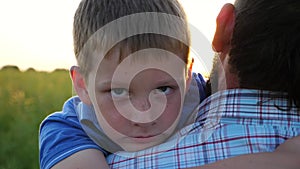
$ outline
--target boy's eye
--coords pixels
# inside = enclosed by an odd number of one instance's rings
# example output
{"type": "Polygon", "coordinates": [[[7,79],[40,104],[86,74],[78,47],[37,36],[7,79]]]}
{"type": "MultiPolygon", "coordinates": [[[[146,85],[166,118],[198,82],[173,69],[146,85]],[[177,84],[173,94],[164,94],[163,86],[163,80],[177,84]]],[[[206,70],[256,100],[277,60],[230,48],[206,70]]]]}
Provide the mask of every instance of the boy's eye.
{"type": "Polygon", "coordinates": [[[116,89],[111,89],[111,95],[114,97],[123,97],[128,95],[128,90],[123,88],[114,88],[116,89]]]}
{"type": "Polygon", "coordinates": [[[172,88],[168,86],[161,86],[163,87],[159,87],[156,89],[155,90],[156,93],[162,93],[166,95],[171,93],[172,92],[172,88]]]}

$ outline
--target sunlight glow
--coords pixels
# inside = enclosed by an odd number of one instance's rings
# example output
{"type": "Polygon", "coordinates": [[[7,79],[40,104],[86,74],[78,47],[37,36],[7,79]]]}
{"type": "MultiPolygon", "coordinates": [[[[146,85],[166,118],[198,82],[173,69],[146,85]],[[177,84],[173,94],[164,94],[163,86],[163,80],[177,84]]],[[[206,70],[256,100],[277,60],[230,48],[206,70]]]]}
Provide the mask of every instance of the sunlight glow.
{"type": "MultiPolygon", "coordinates": [[[[73,16],[80,0],[53,0],[49,1],[33,0],[14,0],[10,1],[6,0],[0,0],[0,18],[1,22],[0,33],[0,67],[7,65],[17,65],[22,71],[32,67],[37,70],[51,71],[57,68],[68,68],[76,63],[73,52],[72,29],[73,16]]],[[[180,0],[185,9],[188,16],[189,22],[205,35],[209,41],[212,39],[215,28],[215,19],[224,2],[233,2],[233,0],[180,0]]],[[[202,66],[196,66],[196,70],[201,72],[206,71],[201,69],[202,66]]],[[[196,65],[202,65],[197,63],[196,63],[196,65]]]]}

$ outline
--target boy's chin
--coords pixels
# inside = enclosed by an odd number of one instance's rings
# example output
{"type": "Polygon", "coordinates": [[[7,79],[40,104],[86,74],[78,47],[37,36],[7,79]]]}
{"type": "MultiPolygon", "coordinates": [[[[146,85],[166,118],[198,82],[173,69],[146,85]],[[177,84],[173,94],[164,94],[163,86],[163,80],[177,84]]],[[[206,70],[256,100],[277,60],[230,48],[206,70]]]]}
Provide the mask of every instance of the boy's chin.
{"type": "Polygon", "coordinates": [[[164,142],[167,138],[166,136],[161,134],[161,135],[154,136],[148,137],[130,137],[126,138],[126,142],[124,139],[121,147],[125,150],[123,151],[134,152],[144,150],[160,144],[164,142]]]}

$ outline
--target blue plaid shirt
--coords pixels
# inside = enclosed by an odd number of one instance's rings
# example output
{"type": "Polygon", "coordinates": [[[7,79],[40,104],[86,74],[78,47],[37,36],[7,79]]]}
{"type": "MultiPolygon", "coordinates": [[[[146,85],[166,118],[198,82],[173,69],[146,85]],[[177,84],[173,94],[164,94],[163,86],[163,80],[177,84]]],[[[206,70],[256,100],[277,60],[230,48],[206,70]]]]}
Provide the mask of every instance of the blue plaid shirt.
{"type": "Polygon", "coordinates": [[[245,154],[261,152],[270,152],[287,139],[296,136],[300,134],[300,111],[293,104],[290,108],[285,94],[273,92],[256,90],[236,89],[219,92],[204,100],[199,107],[199,112],[197,115],[195,124],[190,125],[183,129],[167,142],[161,145],[139,152],[119,152],[108,156],[107,161],[112,168],[182,168],[199,166],[227,158],[245,154]]]}

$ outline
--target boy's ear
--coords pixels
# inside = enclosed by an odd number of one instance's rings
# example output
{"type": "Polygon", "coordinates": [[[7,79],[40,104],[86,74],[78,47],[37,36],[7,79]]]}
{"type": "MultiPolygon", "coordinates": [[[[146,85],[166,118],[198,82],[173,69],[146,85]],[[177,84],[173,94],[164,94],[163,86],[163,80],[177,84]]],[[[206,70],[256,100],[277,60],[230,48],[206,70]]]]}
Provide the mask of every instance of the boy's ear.
{"type": "Polygon", "coordinates": [[[231,4],[228,3],[223,6],[218,16],[216,21],[217,23],[217,25],[213,41],[212,43],[214,51],[217,52],[222,52],[228,50],[229,46],[230,48],[230,43],[234,27],[235,21],[235,7],[231,4]]]}
{"type": "Polygon", "coordinates": [[[91,105],[91,103],[86,86],[84,79],[84,77],[80,72],[80,68],[77,66],[72,66],[70,70],[70,74],[73,84],[74,87],[77,94],[83,103],[88,104],[86,105],[91,105]]]}
{"type": "Polygon", "coordinates": [[[191,62],[188,68],[187,76],[186,83],[186,91],[188,91],[192,80],[192,70],[194,62],[194,58],[192,58],[191,62]]]}

